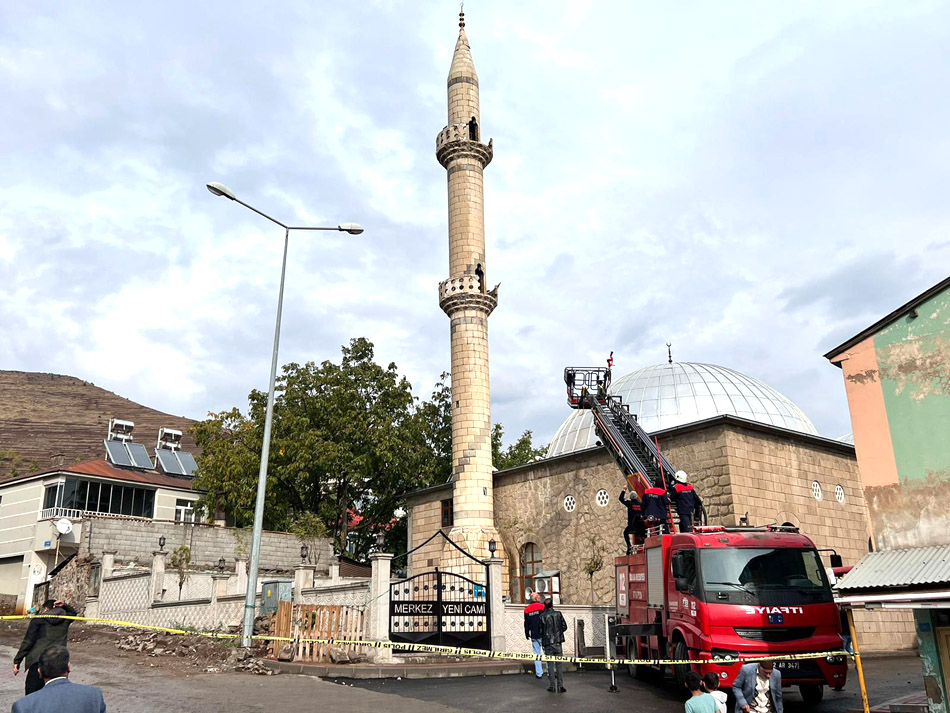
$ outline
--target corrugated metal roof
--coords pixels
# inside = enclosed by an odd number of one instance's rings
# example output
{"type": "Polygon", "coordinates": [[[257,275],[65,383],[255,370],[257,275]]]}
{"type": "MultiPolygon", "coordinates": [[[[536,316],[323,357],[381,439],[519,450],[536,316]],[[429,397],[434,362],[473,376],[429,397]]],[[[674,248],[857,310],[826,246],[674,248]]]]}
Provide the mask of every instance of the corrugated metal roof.
{"type": "Polygon", "coordinates": [[[879,588],[907,588],[950,583],[950,544],[925,547],[868,553],[835,587],[840,591],[879,588]]]}

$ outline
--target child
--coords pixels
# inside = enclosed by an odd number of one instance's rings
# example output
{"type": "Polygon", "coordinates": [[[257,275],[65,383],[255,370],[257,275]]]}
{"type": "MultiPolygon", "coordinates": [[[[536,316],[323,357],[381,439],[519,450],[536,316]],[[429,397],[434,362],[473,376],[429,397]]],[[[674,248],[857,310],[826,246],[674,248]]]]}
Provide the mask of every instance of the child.
{"type": "Polygon", "coordinates": [[[718,708],[718,713],[727,713],[727,694],[719,689],[719,677],[714,673],[707,673],[702,680],[703,688],[716,700],[718,708]]]}
{"type": "Polygon", "coordinates": [[[685,680],[685,684],[691,693],[691,697],[687,701],[685,705],[685,713],[718,713],[718,703],[709,693],[705,693],[702,689],[702,681],[698,673],[690,670],[686,675],[685,680]]]}

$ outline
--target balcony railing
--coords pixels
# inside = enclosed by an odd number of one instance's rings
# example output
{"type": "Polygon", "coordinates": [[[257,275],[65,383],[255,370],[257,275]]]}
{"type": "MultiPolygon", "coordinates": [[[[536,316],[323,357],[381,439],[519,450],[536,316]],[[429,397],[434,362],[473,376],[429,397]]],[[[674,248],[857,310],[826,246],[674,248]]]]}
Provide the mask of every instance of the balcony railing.
{"type": "Polygon", "coordinates": [[[39,520],[60,519],[64,518],[72,520],[79,520],[89,518],[104,518],[133,520],[150,520],[154,518],[117,514],[58,507],[42,509],[39,520]]]}

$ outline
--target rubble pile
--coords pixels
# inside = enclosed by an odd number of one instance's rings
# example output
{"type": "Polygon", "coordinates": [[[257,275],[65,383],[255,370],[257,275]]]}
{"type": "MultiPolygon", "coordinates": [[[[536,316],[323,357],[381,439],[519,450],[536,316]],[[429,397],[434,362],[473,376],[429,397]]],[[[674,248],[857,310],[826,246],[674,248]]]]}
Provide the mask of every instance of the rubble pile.
{"type": "Polygon", "coordinates": [[[275,673],[254,657],[253,653],[246,649],[236,648],[234,640],[220,640],[194,635],[175,635],[144,631],[127,631],[115,644],[119,650],[142,653],[150,657],[173,657],[213,673],[233,670],[268,675],[275,673]]]}

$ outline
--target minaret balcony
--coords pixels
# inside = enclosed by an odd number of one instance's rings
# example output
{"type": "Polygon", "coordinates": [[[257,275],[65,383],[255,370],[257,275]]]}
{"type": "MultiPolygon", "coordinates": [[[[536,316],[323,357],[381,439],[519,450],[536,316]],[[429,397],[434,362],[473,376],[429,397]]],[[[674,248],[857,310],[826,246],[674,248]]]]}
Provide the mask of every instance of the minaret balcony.
{"type": "Polygon", "coordinates": [[[498,303],[497,288],[489,292],[483,292],[480,278],[473,274],[449,279],[441,282],[439,286],[439,305],[448,314],[461,309],[472,308],[484,310],[488,315],[494,310],[498,303]]]}
{"type": "Polygon", "coordinates": [[[445,127],[438,135],[436,141],[436,155],[439,162],[445,167],[451,162],[459,158],[474,158],[480,161],[483,168],[489,164],[493,157],[493,149],[491,139],[487,145],[471,138],[472,130],[468,124],[457,124],[445,127]]]}

